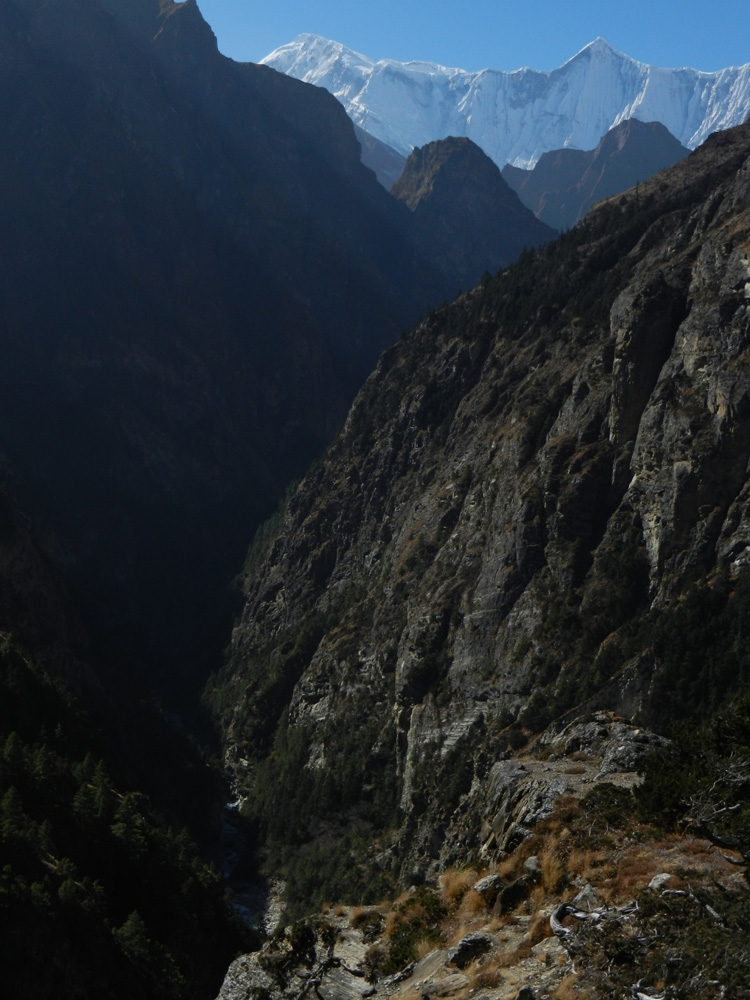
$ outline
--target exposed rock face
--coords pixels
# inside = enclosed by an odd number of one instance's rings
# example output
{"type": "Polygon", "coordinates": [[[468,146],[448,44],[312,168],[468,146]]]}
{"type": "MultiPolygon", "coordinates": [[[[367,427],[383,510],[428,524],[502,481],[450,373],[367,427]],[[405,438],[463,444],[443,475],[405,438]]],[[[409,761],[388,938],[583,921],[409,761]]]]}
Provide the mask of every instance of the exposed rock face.
{"type": "Polygon", "coordinates": [[[536,824],[551,815],[559,799],[568,793],[583,798],[583,793],[602,781],[628,788],[639,782],[637,771],[644,758],[668,741],[658,736],[601,712],[589,720],[577,720],[558,733],[553,729],[540,738],[539,747],[548,751],[549,756],[531,756],[527,761],[507,760],[494,763],[484,785],[481,809],[484,821],[482,850],[485,854],[497,851],[506,852],[514,849],[529,835],[536,824]]]}
{"type": "MultiPolygon", "coordinates": [[[[671,964],[670,983],[675,993],[712,979],[706,998],[733,978],[744,996],[746,950],[736,924],[727,926],[728,913],[747,912],[747,891],[729,859],[696,838],[668,837],[656,842],[641,829],[601,823],[601,817],[572,812],[572,825],[535,839],[547,851],[544,876],[537,856],[525,856],[522,848],[505,858],[506,870],[528,873],[507,882],[503,894],[494,901],[481,900],[471,888],[454,900],[446,891],[455,870],[430,889],[408,890],[395,905],[328,908],[272,937],[259,952],[242,956],[231,965],[218,1000],[242,1000],[254,996],[348,1000],[406,1000],[413,996],[461,999],[471,992],[495,1000],[533,1000],[572,988],[573,995],[614,998],[630,995],[652,998],[663,995],[653,986],[671,964]],[[399,936],[412,916],[419,922],[427,910],[437,918],[421,952],[400,953],[404,962],[392,963],[399,936]],[[571,866],[563,880],[547,866],[555,854],[571,866]],[[608,833],[586,838],[585,829],[608,833]],[[693,946],[705,938],[710,947],[693,946]]],[[[494,872],[482,881],[502,879],[494,872]]]]}
{"type": "MultiPolygon", "coordinates": [[[[638,797],[628,791],[638,779],[632,768],[643,765],[653,775],[652,751],[664,749],[657,766],[666,767],[677,747],[665,748],[665,741],[608,713],[597,713],[550,727],[535,744],[494,765],[488,782],[475,782],[460,811],[481,809],[481,784],[490,812],[498,807],[498,793],[517,832],[522,818],[530,825],[500,855],[486,844],[481,859],[444,870],[420,886],[412,885],[392,903],[349,907],[324,905],[316,914],[276,932],[259,951],[239,958],[229,969],[219,1000],[251,996],[394,1000],[423,996],[459,999],[475,992],[492,1000],[516,1000],[570,993],[593,997],[660,996],[649,984],[665,981],[676,995],[711,981],[705,997],[717,992],[743,996],[746,979],[746,942],[728,916],[747,914],[750,900],[739,854],[703,839],[693,827],[676,834],[671,821],[650,825],[638,806],[654,792],[648,776],[638,797]],[[528,809],[532,789],[545,789],[532,810],[528,809]]],[[[734,776],[742,782],[747,762],[725,747],[724,761],[732,759],[734,776]]],[[[745,734],[726,717],[722,735],[731,730],[733,749],[745,734]]],[[[657,814],[667,803],[653,802],[657,814]]]]}
{"type": "MultiPolygon", "coordinates": [[[[244,1000],[249,996],[268,996],[277,998],[324,997],[328,1000],[399,999],[413,996],[416,989],[423,996],[449,997],[462,995],[470,984],[465,967],[484,955],[497,955],[502,947],[511,950],[509,943],[520,944],[528,930],[527,919],[505,929],[502,935],[476,931],[468,934],[452,948],[436,948],[423,958],[390,976],[381,977],[373,973],[370,954],[380,946],[380,934],[370,935],[351,911],[343,910],[341,917],[330,913],[296,926],[282,938],[269,943],[262,951],[240,957],[230,967],[217,1000],[244,1000]]],[[[532,983],[538,989],[556,987],[571,968],[563,947],[553,938],[546,938],[529,951],[529,957],[506,974],[506,982],[489,994],[493,1000],[516,1000],[521,983],[532,983]]],[[[523,986],[531,997],[531,986],[523,986]]]]}
{"type": "Polygon", "coordinates": [[[448,963],[463,969],[478,957],[490,950],[495,944],[494,939],[489,935],[479,932],[471,932],[461,939],[459,943],[449,950],[446,957],[448,963]]]}
{"type": "Polygon", "coordinates": [[[460,255],[457,277],[461,288],[473,287],[486,269],[491,273],[515,260],[523,247],[536,247],[552,238],[556,232],[535,218],[508,187],[496,165],[470,139],[449,137],[414,150],[406,162],[403,172],[391,189],[393,196],[405,203],[414,214],[423,246],[430,247],[435,263],[460,255]]]}
{"type": "Polygon", "coordinates": [[[466,855],[477,838],[478,810],[463,808],[525,725],[540,729],[556,714],[603,706],[655,724],[686,711],[699,711],[737,684],[747,670],[740,642],[721,668],[713,662],[715,640],[670,661],[682,606],[734,608],[750,539],[748,460],[750,456],[750,263],[750,126],[717,135],[671,170],[600,206],[566,236],[433,315],[383,357],[348,416],[344,433],[290,499],[283,525],[259,569],[246,580],[247,602],[223,685],[229,760],[248,792],[256,772],[278,792],[293,751],[301,762],[290,790],[303,814],[391,823],[379,795],[385,788],[403,816],[391,860],[404,878],[466,855]],[[271,760],[258,767],[285,704],[271,760]]]}
{"type": "Polygon", "coordinates": [[[688,155],[689,151],[659,122],[642,122],[633,118],[614,126],[600,141],[595,149],[588,151],[567,148],[544,153],[531,170],[524,170],[507,164],[502,171],[502,176],[523,202],[537,217],[558,230],[565,230],[579,222],[593,203],[621,192],[650,177],[660,170],[673,165],[688,155]]]}

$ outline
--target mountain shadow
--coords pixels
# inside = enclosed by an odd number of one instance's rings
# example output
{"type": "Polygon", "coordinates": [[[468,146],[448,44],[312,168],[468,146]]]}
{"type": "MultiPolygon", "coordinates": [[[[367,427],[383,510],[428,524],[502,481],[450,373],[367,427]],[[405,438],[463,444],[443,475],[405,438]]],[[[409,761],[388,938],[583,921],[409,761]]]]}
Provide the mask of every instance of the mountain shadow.
{"type": "Polygon", "coordinates": [[[227,633],[229,588],[254,527],[340,426],[352,397],[382,349],[445,293],[445,277],[417,251],[408,214],[363,166],[351,123],[331,95],[266,69],[225,59],[193,0],[178,4],[163,0],[8,0],[0,13],[0,123],[6,140],[0,153],[2,260],[0,271],[0,446],[17,485],[20,504],[38,524],[46,555],[64,575],[100,658],[173,694],[198,688],[227,633]]]}

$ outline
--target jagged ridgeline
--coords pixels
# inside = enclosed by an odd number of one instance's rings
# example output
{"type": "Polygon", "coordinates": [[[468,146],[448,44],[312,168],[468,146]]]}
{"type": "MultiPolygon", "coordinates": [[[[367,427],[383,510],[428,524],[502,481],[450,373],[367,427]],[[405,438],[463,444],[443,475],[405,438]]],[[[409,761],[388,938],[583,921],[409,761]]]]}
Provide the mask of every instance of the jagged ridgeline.
{"type": "Polygon", "coordinates": [[[355,896],[381,892],[383,878],[412,877],[435,861],[455,863],[481,842],[477,821],[460,803],[501,752],[563,713],[602,705],[662,730],[679,717],[706,714],[750,682],[747,639],[750,593],[745,566],[750,554],[750,320],[750,125],[717,134],[681,164],[596,207],[578,227],[430,316],[385,355],[359,395],[339,438],[289,499],[278,531],[269,533],[245,580],[247,601],[224,673],[209,693],[226,729],[228,757],[258,832],[300,898],[355,896]]]}

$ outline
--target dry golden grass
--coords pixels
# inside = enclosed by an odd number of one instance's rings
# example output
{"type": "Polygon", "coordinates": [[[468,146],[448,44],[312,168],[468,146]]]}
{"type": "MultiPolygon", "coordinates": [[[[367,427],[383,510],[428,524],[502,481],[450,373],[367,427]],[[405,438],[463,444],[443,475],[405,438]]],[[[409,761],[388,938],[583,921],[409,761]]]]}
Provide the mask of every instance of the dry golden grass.
{"type": "Polygon", "coordinates": [[[533,914],[542,908],[548,901],[549,896],[542,885],[537,885],[532,890],[528,897],[520,902],[516,908],[516,913],[533,914]]]}
{"type": "Polygon", "coordinates": [[[492,953],[479,962],[471,969],[470,982],[472,988],[482,988],[489,989],[497,987],[503,981],[503,972],[514,965],[521,959],[517,956],[528,957],[530,950],[522,946],[492,953]]]}
{"type": "MultiPolygon", "coordinates": [[[[537,954],[541,962],[558,954],[546,944],[535,953],[533,949],[551,936],[548,915],[552,906],[575,895],[583,881],[593,887],[604,905],[633,899],[656,873],[666,871],[674,873],[674,886],[681,885],[688,871],[708,869],[717,858],[708,843],[690,834],[676,833],[654,839],[650,831],[633,823],[624,828],[608,828],[606,837],[575,801],[564,802],[515,852],[498,862],[495,870],[506,883],[526,875],[523,864],[532,854],[538,858],[541,877],[533,887],[526,882],[523,898],[512,912],[493,914],[473,887],[484,872],[476,868],[448,869],[441,877],[437,893],[448,914],[441,922],[442,948],[457,944],[470,930],[481,929],[495,935],[499,947],[473,963],[465,972],[469,984],[453,996],[453,1000],[471,1000],[474,991],[499,989],[515,980],[516,972],[506,971],[537,954]]],[[[372,949],[373,965],[387,953],[388,940],[398,922],[405,919],[405,911],[397,909],[413,894],[405,892],[391,906],[347,908],[352,927],[358,927],[377,912],[386,925],[379,944],[372,949]]],[[[552,1000],[596,1000],[584,978],[567,974],[552,993],[552,1000]]],[[[417,960],[431,953],[437,945],[424,937],[414,946],[417,960]]],[[[408,918],[417,917],[422,908],[419,897],[408,906],[408,918]]],[[[404,991],[397,1000],[408,1000],[413,991],[404,984],[404,991]]],[[[564,974],[562,968],[551,976],[564,974]]]]}
{"type": "Polygon", "coordinates": [[[369,925],[378,927],[382,926],[384,918],[380,907],[372,906],[367,907],[359,906],[354,906],[349,912],[349,921],[350,925],[353,929],[357,929],[365,925],[369,925]]]}
{"type": "MultiPolygon", "coordinates": [[[[383,913],[384,907],[378,907],[378,911],[385,916],[385,920],[384,935],[390,939],[396,926],[399,921],[399,908],[411,897],[411,892],[407,890],[400,894],[390,906],[385,913],[383,913]]],[[[418,906],[411,913],[415,916],[421,911],[421,908],[418,906]]]]}
{"type": "Polygon", "coordinates": [[[564,885],[566,870],[558,845],[553,843],[539,855],[539,860],[543,889],[549,893],[556,893],[564,885]]]}
{"type": "Polygon", "coordinates": [[[575,973],[571,973],[563,978],[559,985],[551,995],[552,1000],[581,1000],[584,995],[576,990],[576,985],[578,981],[578,977],[575,973]]]}
{"type": "Polygon", "coordinates": [[[575,795],[569,793],[560,797],[555,807],[553,815],[541,824],[543,828],[552,830],[561,826],[568,825],[572,823],[582,815],[583,810],[579,800],[575,795]]]}
{"type": "Polygon", "coordinates": [[[579,876],[584,882],[591,882],[601,875],[601,869],[606,863],[606,852],[602,849],[580,848],[571,848],[566,860],[566,867],[569,874],[573,876],[579,876]]]}
{"type": "Polygon", "coordinates": [[[458,917],[462,920],[469,920],[479,916],[487,912],[487,906],[485,901],[480,894],[472,888],[462,897],[458,910],[458,917]]]}
{"type": "Polygon", "coordinates": [[[486,968],[482,967],[470,978],[470,984],[473,989],[493,989],[497,988],[502,984],[503,976],[500,968],[486,968]]]}
{"type": "Polygon", "coordinates": [[[417,960],[423,958],[435,950],[436,946],[435,942],[430,940],[427,938],[421,938],[416,942],[415,949],[415,956],[417,960]]]}
{"type": "Polygon", "coordinates": [[[509,968],[519,964],[523,960],[528,959],[531,955],[531,946],[525,943],[523,943],[516,948],[505,952],[498,953],[497,959],[497,968],[509,968]]]}
{"type": "Polygon", "coordinates": [[[398,922],[398,916],[394,907],[387,914],[383,933],[386,938],[391,938],[398,922]]]}
{"type": "Polygon", "coordinates": [[[385,956],[385,949],[379,940],[374,943],[376,944],[371,944],[365,953],[365,961],[374,966],[378,966],[385,956]]]}
{"type": "Polygon", "coordinates": [[[503,879],[507,879],[517,872],[522,863],[519,859],[516,852],[514,853],[503,859],[502,859],[497,867],[497,872],[503,879]]]}
{"type": "Polygon", "coordinates": [[[681,841],[680,848],[682,852],[695,858],[700,858],[708,862],[714,861],[714,849],[712,844],[705,840],[690,836],[687,836],[681,841]]]}
{"type": "Polygon", "coordinates": [[[523,943],[532,947],[552,935],[549,918],[547,914],[542,912],[537,912],[533,918],[526,936],[523,943]]]}
{"type": "Polygon", "coordinates": [[[376,942],[370,946],[365,953],[365,960],[372,965],[377,965],[385,955],[385,949],[381,942],[376,942]]]}
{"type": "Polygon", "coordinates": [[[462,898],[457,908],[446,916],[441,923],[441,931],[443,938],[449,946],[457,944],[467,933],[478,929],[491,930],[503,926],[505,919],[500,917],[490,916],[486,903],[478,893],[470,889],[462,898]]]}
{"type": "MultiPolygon", "coordinates": [[[[486,931],[490,933],[497,933],[508,924],[508,915],[493,915],[485,925],[486,931]]],[[[501,940],[507,939],[500,935],[498,939],[501,940]]]]}
{"type": "Polygon", "coordinates": [[[464,896],[477,882],[479,877],[475,869],[467,868],[465,869],[448,869],[440,876],[440,895],[442,904],[450,911],[455,909],[464,896]]]}
{"type": "MultiPolygon", "coordinates": [[[[624,854],[611,868],[611,876],[607,881],[606,889],[612,899],[630,897],[647,885],[653,876],[663,869],[653,851],[642,848],[637,848],[624,854]]],[[[602,875],[608,874],[608,865],[602,868],[602,875]]]]}
{"type": "Polygon", "coordinates": [[[445,919],[441,925],[441,930],[444,940],[449,948],[458,944],[472,928],[464,922],[453,919],[445,919]]]}

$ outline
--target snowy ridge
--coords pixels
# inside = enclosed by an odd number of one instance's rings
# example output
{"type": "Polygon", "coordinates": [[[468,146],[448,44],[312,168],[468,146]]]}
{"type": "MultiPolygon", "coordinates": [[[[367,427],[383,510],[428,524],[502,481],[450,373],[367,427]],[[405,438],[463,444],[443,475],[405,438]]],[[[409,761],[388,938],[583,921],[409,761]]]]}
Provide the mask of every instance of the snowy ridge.
{"type": "Polygon", "coordinates": [[[548,73],[525,68],[511,72],[489,69],[473,73],[424,62],[376,61],[317,35],[304,34],[264,58],[261,62],[288,75],[326,88],[340,100],[355,123],[406,156],[415,147],[449,135],[470,137],[501,167],[507,162],[530,169],[543,152],[568,147],[591,150],[611,127],[630,117],[663,123],[684,145],[695,149],[711,132],[741,123],[750,111],[750,64],[709,74],[691,69],[662,69],[640,63],[613,49],[606,41],[597,38],[560,67],[548,73]]]}

